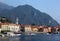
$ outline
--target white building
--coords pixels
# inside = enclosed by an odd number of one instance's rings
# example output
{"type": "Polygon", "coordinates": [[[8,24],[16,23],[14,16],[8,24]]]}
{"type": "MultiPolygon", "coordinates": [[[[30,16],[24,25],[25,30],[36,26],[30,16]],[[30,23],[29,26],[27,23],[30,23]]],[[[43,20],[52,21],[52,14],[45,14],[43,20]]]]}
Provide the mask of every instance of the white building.
{"type": "Polygon", "coordinates": [[[9,30],[8,24],[4,23],[2,23],[1,26],[1,30],[4,31],[9,30]]]}
{"type": "Polygon", "coordinates": [[[1,30],[3,31],[8,30],[13,32],[17,32],[20,31],[21,28],[19,24],[15,24],[11,23],[7,24],[8,23],[5,23],[1,24],[1,30]]]}
{"type": "MultiPolygon", "coordinates": [[[[0,23],[1,27],[2,32],[3,31],[7,31],[18,32],[20,31],[21,27],[18,23],[18,17],[16,20],[16,24],[12,23],[0,23]]],[[[3,18],[4,20],[6,19],[4,18],[3,18]]]]}
{"type": "Polygon", "coordinates": [[[48,28],[44,28],[43,32],[46,33],[48,32],[48,28]]]}
{"type": "Polygon", "coordinates": [[[0,29],[0,34],[1,32],[1,27],[0,29]]]}
{"type": "Polygon", "coordinates": [[[20,25],[14,24],[9,24],[9,26],[8,26],[10,31],[15,32],[21,31],[19,30],[21,29],[20,25]]]}

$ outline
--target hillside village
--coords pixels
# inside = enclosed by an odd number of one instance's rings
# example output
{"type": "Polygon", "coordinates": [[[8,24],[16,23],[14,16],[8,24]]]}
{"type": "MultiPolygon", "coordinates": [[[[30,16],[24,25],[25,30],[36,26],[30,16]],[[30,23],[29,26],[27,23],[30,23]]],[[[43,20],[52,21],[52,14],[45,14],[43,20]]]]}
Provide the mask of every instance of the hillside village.
{"type": "MultiPolygon", "coordinates": [[[[42,26],[38,25],[34,25],[24,24],[19,24],[18,21],[18,17],[16,20],[16,23],[15,23],[3,22],[5,23],[0,22],[0,34],[3,34],[9,32],[18,33],[22,34],[20,33],[52,33],[57,34],[55,33],[60,33],[60,26],[50,26],[40,25],[42,26]]],[[[5,18],[2,19],[5,20],[5,18]]]]}

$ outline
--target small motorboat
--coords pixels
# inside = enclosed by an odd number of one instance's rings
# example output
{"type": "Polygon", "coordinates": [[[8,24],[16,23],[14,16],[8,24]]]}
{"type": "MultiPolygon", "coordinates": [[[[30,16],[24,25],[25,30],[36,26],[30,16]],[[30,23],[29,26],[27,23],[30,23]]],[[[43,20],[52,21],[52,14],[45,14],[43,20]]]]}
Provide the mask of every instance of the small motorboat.
{"type": "Polygon", "coordinates": [[[30,35],[37,35],[35,33],[31,33],[30,35]]]}
{"type": "Polygon", "coordinates": [[[20,36],[22,34],[15,34],[15,36],[20,36]]]}
{"type": "Polygon", "coordinates": [[[25,35],[37,35],[34,33],[25,33],[25,35]]]}
{"type": "Polygon", "coordinates": [[[8,32],[7,35],[8,36],[13,36],[11,37],[16,36],[20,36],[21,34],[16,33],[18,34],[16,34],[12,32],[8,32]]]}

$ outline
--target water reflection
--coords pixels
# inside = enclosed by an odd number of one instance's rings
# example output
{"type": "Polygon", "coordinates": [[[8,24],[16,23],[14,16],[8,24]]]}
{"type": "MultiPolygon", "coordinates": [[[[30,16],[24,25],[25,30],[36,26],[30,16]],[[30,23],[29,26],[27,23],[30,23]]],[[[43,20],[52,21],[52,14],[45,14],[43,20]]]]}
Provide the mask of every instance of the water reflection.
{"type": "Polygon", "coordinates": [[[48,35],[44,34],[40,34],[38,35],[22,35],[18,37],[9,37],[5,39],[0,39],[0,41],[60,41],[60,35],[58,34],[54,34],[48,35]]]}
{"type": "Polygon", "coordinates": [[[20,41],[20,37],[10,37],[6,40],[9,41],[20,41]]]}

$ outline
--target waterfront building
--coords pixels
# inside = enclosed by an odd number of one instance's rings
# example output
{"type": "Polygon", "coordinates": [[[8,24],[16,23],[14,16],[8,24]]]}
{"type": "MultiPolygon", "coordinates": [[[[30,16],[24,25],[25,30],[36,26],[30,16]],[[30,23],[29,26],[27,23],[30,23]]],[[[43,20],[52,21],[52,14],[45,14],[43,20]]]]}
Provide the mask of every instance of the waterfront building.
{"type": "Polygon", "coordinates": [[[25,27],[25,32],[32,32],[32,30],[31,25],[27,25],[23,26],[25,27]]]}
{"type": "Polygon", "coordinates": [[[48,28],[44,28],[43,32],[46,33],[48,32],[48,28]]]}
{"type": "Polygon", "coordinates": [[[0,29],[0,34],[1,32],[1,27],[0,29]]]}
{"type": "Polygon", "coordinates": [[[9,24],[9,26],[8,26],[10,31],[15,32],[21,31],[19,30],[21,29],[20,25],[16,24],[9,24]]]}
{"type": "Polygon", "coordinates": [[[38,26],[32,26],[32,31],[34,32],[38,32],[38,26]]]}
{"type": "Polygon", "coordinates": [[[15,32],[19,32],[21,28],[22,27],[18,24],[8,23],[1,23],[1,30],[4,31],[8,31],[15,32]]]}
{"type": "Polygon", "coordinates": [[[49,27],[48,28],[48,32],[51,33],[51,29],[53,28],[49,27]]]}
{"type": "Polygon", "coordinates": [[[59,29],[57,30],[60,34],[60,26],[56,27],[59,29]]]}
{"type": "Polygon", "coordinates": [[[6,31],[9,30],[8,23],[1,23],[1,29],[2,31],[6,31]]]}
{"type": "Polygon", "coordinates": [[[39,26],[38,28],[38,32],[43,32],[44,28],[43,26],[39,26]]]}
{"type": "Polygon", "coordinates": [[[58,28],[59,30],[58,26],[53,27],[55,28],[55,33],[58,33],[58,28]]]}
{"type": "Polygon", "coordinates": [[[21,32],[25,32],[25,28],[23,24],[21,24],[21,31],[20,29],[21,32]]]}

